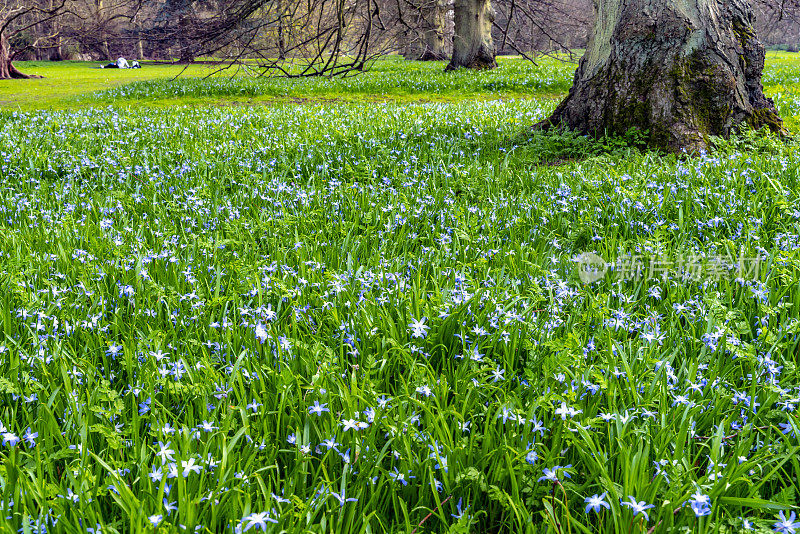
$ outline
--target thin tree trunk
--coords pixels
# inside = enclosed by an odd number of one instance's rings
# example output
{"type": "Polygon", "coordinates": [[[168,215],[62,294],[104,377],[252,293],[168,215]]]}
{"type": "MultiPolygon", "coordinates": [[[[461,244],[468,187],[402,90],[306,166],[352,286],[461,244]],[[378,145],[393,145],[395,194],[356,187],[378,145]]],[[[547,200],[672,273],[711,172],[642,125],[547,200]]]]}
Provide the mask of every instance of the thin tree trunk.
{"type": "Polygon", "coordinates": [[[491,32],[493,22],[495,14],[490,0],[455,0],[454,9],[454,20],[455,28],[452,58],[446,70],[451,70],[461,67],[480,69],[489,69],[497,66],[495,59],[496,52],[491,32]]]}
{"type": "Polygon", "coordinates": [[[144,49],[142,35],[142,25],[138,17],[139,13],[137,12],[132,21],[134,29],[136,36],[136,52],[138,60],[144,60],[144,49]]]}
{"type": "Polygon", "coordinates": [[[283,0],[278,0],[277,3],[278,20],[277,35],[278,59],[281,60],[286,60],[286,41],[284,25],[284,13],[285,9],[283,0]]]}
{"type": "Polygon", "coordinates": [[[106,34],[106,25],[104,9],[104,0],[95,0],[95,22],[99,24],[98,30],[102,38],[99,43],[101,53],[105,56],[107,61],[115,61],[112,57],[106,34]]]}
{"type": "Polygon", "coordinates": [[[556,109],[551,117],[538,126],[546,128],[562,124],[574,130],[593,135],[621,134],[633,128],[646,132],[651,145],[675,152],[701,150],[707,147],[709,136],[727,136],[740,124],[745,123],[757,128],[765,126],[776,132],[783,132],[782,123],[771,100],[764,97],[761,80],[766,52],[755,36],[753,11],[747,0],[595,0],[596,19],[593,33],[584,56],[581,60],[568,96],[556,109]]]}
{"type": "MultiPolygon", "coordinates": [[[[64,59],[63,56],[61,31],[62,27],[59,18],[55,18],[49,23],[52,30],[52,34],[56,40],[56,46],[50,49],[50,60],[55,60],[60,61],[64,59]]],[[[56,0],[50,0],[50,6],[51,10],[56,10],[56,0]]]]}

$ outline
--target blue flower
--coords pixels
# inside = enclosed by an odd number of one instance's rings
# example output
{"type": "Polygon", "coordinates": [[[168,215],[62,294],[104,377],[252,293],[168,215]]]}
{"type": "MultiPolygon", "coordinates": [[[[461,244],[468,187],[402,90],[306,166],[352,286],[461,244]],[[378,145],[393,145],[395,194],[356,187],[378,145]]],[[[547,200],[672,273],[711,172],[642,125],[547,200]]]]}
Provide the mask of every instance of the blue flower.
{"type": "Polygon", "coordinates": [[[794,433],[791,419],[790,419],[786,421],[788,422],[782,423],[778,423],[780,428],[783,435],[789,434],[792,437],[796,437],[795,431],[794,433]]]}
{"type": "MultiPolygon", "coordinates": [[[[459,498],[459,500],[457,506],[457,514],[451,514],[451,516],[457,519],[461,519],[469,508],[469,505],[465,508],[462,511],[462,498],[459,498]]],[[[467,517],[471,517],[468,514],[467,517]]]]}
{"type": "Polygon", "coordinates": [[[652,508],[654,508],[654,504],[646,504],[644,501],[638,502],[636,500],[633,496],[629,496],[630,502],[620,500],[620,504],[630,507],[633,511],[634,517],[640,513],[644,516],[646,520],[649,520],[649,517],[645,510],[652,508]]]}
{"type": "Polygon", "coordinates": [[[588,514],[592,510],[597,513],[601,513],[601,508],[604,507],[607,509],[610,509],[610,504],[605,501],[606,493],[604,492],[603,494],[599,495],[596,494],[592,496],[585,499],[586,507],[584,512],[588,514]]]}
{"type": "Polygon", "coordinates": [[[243,518],[242,523],[246,521],[248,522],[244,529],[245,532],[250,529],[254,527],[257,529],[266,530],[267,522],[273,523],[277,523],[278,521],[269,516],[269,512],[262,512],[260,513],[252,513],[247,516],[243,518]]]}
{"type": "Polygon", "coordinates": [[[795,522],[796,515],[793,510],[788,518],[785,516],[784,511],[780,511],[779,514],[780,521],[775,522],[773,526],[773,530],[782,534],[795,534],[800,528],[800,522],[795,522]]]}
{"type": "Polygon", "coordinates": [[[412,338],[423,338],[427,335],[427,331],[431,328],[424,324],[427,318],[423,317],[417,321],[412,318],[411,324],[409,325],[412,331],[412,338]]]}
{"type": "Polygon", "coordinates": [[[323,412],[329,412],[328,407],[326,409],[327,403],[320,404],[319,401],[315,401],[314,406],[310,407],[308,413],[318,415],[316,416],[321,416],[323,412]]]}
{"type": "Polygon", "coordinates": [[[544,480],[549,480],[554,482],[558,481],[557,473],[556,469],[545,468],[543,471],[543,476],[536,481],[540,482],[544,480]]]}
{"type": "Polygon", "coordinates": [[[711,514],[710,498],[706,495],[704,495],[698,491],[693,495],[689,503],[696,516],[697,517],[701,517],[706,516],[711,514]]]}

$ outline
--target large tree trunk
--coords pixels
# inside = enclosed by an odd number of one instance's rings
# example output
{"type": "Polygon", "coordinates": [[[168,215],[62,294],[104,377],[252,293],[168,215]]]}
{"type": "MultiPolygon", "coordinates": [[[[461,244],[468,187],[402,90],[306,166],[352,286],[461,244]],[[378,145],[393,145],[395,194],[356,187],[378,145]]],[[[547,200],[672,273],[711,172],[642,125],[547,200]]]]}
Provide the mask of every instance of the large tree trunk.
{"type": "Polygon", "coordinates": [[[41,78],[41,76],[24,74],[17,69],[13,64],[11,56],[10,49],[7,38],[4,34],[0,34],[0,79],[20,79],[41,78]]]}
{"type": "Polygon", "coordinates": [[[495,54],[495,48],[491,32],[494,13],[490,0],[455,0],[454,7],[454,33],[453,54],[450,62],[446,70],[451,70],[461,67],[481,69],[487,69],[496,67],[495,54]]]}
{"type": "Polygon", "coordinates": [[[594,0],[596,15],[594,30],[585,54],[579,64],[569,95],[540,127],[563,125],[586,134],[624,133],[631,128],[647,131],[651,145],[674,151],[697,151],[705,148],[710,135],[728,136],[739,124],[745,123],[755,128],[766,126],[776,132],[782,131],[782,123],[771,100],[764,97],[761,82],[765,53],[753,30],[754,16],[748,0],[594,0]]]}

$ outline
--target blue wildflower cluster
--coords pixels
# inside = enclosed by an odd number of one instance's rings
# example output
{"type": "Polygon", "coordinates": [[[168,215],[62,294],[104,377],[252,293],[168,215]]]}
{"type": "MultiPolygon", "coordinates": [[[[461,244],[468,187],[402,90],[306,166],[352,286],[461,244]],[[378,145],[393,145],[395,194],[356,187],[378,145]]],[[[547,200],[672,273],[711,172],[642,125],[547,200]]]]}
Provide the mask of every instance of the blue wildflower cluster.
{"type": "Polygon", "coordinates": [[[449,531],[530,531],[548,523],[556,531],[649,531],[765,528],[784,533],[800,532],[796,514],[800,378],[798,374],[800,210],[796,209],[798,161],[787,152],[720,151],[685,160],[632,153],[541,167],[529,163],[547,140],[519,130],[547,114],[553,102],[517,101],[406,106],[393,104],[125,111],[106,109],[0,115],[0,399],[0,512],[12,530],[114,532],[449,531]],[[735,263],[714,266],[726,275],[704,279],[666,272],[650,279],[580,281],[572,258],[587,251],[611,261],[629,255],[746,256],[764,261],[757,277],[739,277],[735,263]]]}

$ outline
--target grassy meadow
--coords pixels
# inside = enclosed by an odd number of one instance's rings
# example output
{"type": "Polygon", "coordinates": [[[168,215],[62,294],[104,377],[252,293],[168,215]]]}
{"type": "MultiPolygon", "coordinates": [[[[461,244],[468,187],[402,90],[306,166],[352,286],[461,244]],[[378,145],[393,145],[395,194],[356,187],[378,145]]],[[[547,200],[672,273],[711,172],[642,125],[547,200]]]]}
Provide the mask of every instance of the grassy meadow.
{"type": "Polygon", "coordinates": [[[319,102],[377,103],[384,102],[458,102],[465,98],[480,99],[547,97],[557,99],[570,88],[573,66],[545,57],[537,67],[516,58],[499,58],[502,68],[493,72],[475,73],[470,72],[444,73],[442,62],[407,62],[398,57],[392,57],[374,64],[369,71],[344,78],[313,78],[293,79],[257,77],[252,67],[242,66],[224,69],[219,65],[196,64],[189,66],[142,62],[143,69],[99,69],[100,63],[68,62],[15,62],[22,72],[46,76],[42,79],[27,80],[24,84],[0,80],[0,109],[30,110],[39,109],[72,109],[103,105],[126,106],[171,107],[178,105],[248,105],[319,102]]]}
{"type": "MultiPolygon", "coordinates": [[[[680,158],[637,149],[637,136],[596,142],[577,135],[533,133],[529,126],[546,117],[568,89],[575,65],[504,58],[495,72],[442,74],[443,64],[386,60],[361,77],[289,80],[217,75],[203,81],[207,67],[195,67],[173,82],[177,67],[149,65],[135,71],[90,69],[86,64],[19,63],[21,70],[47,75],[44,80],[0,81],[0,519],[3,532],[33,532],[550,533],[800,531],[800,418],[800,227],[798,142],[746,132],[696,157],[680,158]]],[[[800,129],[800,55],[770,53],[764,83],[793,135],[800,129]]]]}

